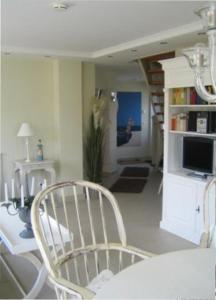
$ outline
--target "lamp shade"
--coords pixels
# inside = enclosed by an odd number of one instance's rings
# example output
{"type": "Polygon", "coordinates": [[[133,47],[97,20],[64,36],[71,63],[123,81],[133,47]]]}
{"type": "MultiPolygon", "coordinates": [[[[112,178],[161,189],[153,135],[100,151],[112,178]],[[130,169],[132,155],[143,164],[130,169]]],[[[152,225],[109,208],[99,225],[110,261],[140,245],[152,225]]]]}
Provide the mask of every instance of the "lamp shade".
{"type": "Polygon", "coordinates": [[[22,137],[28,137],[33,136],[33,132],[29,124],[27,123],[22,123],[22,124],[18,132],[17,136],[22,137]]]}

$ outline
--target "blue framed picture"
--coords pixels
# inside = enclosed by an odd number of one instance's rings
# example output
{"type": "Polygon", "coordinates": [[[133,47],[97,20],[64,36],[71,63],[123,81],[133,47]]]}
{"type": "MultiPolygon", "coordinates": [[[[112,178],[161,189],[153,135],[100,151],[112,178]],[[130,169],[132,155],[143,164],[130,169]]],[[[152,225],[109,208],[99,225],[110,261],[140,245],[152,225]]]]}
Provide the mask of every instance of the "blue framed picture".
{"type": "Polygon", "coordinates": [[[118,105],[117,122],[117,146],[127,145],[130,146],[139,146],[141,141],[141,102],[142,96],[141,92],[117,92],[118,105]]]}

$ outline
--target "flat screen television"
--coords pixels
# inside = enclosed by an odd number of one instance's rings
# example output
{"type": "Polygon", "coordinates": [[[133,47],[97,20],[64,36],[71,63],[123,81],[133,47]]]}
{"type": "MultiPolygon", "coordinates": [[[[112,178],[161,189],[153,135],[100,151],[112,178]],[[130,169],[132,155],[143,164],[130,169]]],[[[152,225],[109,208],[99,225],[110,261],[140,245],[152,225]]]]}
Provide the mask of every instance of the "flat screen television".
{"type": "Polygon", "coordinates": [[[199,137],[184,137],[183,140],[183,168],[184,168],[203,174],[215,174],[215,153],[216,149],[215,145],[215,141],[214,139],[199,137]]]}

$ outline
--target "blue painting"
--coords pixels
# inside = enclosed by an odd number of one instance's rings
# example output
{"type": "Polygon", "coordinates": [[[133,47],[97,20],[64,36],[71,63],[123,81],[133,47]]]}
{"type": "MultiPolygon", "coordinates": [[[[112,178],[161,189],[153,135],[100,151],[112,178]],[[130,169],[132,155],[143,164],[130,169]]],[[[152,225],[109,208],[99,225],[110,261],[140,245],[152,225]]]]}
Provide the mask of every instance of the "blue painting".
{"type": "Polygon", "coordinates": [[[141,92],[118,92],[117,95],[118,102],[117,125],[117,146],[121,146],[125,144],[128,144],[137,146],[138,140],[137,138],[139,138],[141,133],[141,97],[142,97],[141,92]]]}

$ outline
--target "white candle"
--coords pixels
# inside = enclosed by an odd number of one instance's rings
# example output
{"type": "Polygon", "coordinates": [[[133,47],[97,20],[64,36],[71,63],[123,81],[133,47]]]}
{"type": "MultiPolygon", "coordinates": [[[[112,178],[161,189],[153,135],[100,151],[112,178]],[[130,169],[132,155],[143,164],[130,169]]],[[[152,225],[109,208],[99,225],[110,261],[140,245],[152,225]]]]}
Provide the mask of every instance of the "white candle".
{"type": "Polygon", "coordinates": [[[21,187],[21,207],[24,207],[24,189],[22,184],[21,187]]]}
{"type": "MultiPolygon", "coordinates": [[[[47,180],[45,178],[43,184],[43,188],[44,190],[47,186],[47,180]]],[[[45,199],[48,199],[48,196],[46,194],[45,199]]]]}
{"type": "Polygon", "coordinates": [[[6,182],[4,186],[5,188],[5,203],[8,203],[9,202],[8,195],[8,187],[6,182]]]}
{"type": "Polygon", "coordinates": [[[44,179],[43,188],[44,190],[47,186],[47,181],[48,180],[44,179]]]}
{"type": "Polygon", "coordinates": [[[11,195],[12,199],[15,199],[15,192],[14,179],[12,179],[11,182],[11,186],[12,190],[11,195]]]}
{"type": "Polygon", "coordinates": [[[30,194],[32,196],[34,196],[34,191],[35,181],[35,177],[32,177],[31,185],[31,189],[30,194]]]}

